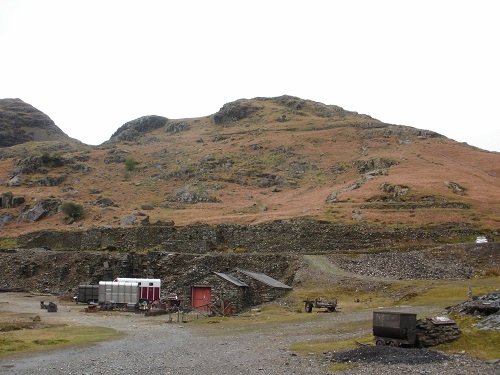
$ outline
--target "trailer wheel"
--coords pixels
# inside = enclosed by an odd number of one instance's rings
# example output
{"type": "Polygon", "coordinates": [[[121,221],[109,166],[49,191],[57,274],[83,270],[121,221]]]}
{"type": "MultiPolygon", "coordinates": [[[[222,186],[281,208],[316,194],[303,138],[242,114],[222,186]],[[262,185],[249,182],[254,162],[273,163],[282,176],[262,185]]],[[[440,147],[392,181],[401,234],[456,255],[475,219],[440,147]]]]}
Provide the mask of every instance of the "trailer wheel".
{"type": "Polygon", "coordinates": [[[386,342],[382,339],[377,339],[376,342],[376,346],[385,346],[386,344],[386,342]]]}
{"type": "Polygon", "coordinates": [[[389,346],[396,347],[400,346],[399,345],[399,343],[397,341],[393,340],[392,340],[388,342],[389,346]]]}
{"type": "Polygon", "coordinates": [[[309,301],[306,301],[304,307],[306,313],[311,313],[313,308],[313,303],[309,301]]]}

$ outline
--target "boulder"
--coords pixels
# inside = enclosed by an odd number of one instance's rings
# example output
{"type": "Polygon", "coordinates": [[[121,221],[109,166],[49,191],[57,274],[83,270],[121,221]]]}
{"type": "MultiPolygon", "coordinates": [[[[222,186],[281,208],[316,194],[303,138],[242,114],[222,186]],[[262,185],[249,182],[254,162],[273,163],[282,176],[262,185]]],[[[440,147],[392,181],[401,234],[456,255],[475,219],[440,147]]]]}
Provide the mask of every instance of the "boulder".
{"type": "Polygon", "coordinates": [[[104,207],[113,206],[115,205],[113,200],[109,198],[100,198],[96,201],[95,205],[97,206],[104,207]]]}
{"type": "Polygon", "coordinates": [[[28,210],[25,214],[26,222],[32,222],[37,221],[43,218],[48,215],[56,213],[61,203],[60,201],[40,200],[42,201],[37,202],[33,209],[28,210]]]}
{"type": "Polygon", "coordinates": [[[10,187],[14,187],[21,186],[21,181],[22,175],[17,175],[13,177],[12,177],[9,182],[8,184],[10,187]]]}
{"type": "Polygon", "coordinates": [[[136,225],[138,222],[137,217],[134,215],[127,215],[120,220],[120,225],[123,226],[127,226],[136,225]]]}

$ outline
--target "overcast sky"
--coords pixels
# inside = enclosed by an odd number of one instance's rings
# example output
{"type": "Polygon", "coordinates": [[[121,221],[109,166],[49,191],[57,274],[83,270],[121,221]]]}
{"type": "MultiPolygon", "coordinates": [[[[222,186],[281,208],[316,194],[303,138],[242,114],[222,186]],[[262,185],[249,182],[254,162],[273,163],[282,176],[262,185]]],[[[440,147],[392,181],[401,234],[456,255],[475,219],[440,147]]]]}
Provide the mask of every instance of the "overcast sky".
{"type": "Polygon", "coordinates": [[[206,116],[217,112],[224,103],[243,98],[279,96],[285,94],[334,105],[369,115],[382,121],[435,131],[455,140],[489,150],[500,151],[500,126],[497,113],[500,109],[499,1],[439,1],[355,1],[296,1],[290,0],[216,1],[110,1],[0,0],[0,98],[20,98],[47,114],[69,136],[94,145],[104,142],[124,123],[144,115],[159,115],[174,119],[206,116]]]}

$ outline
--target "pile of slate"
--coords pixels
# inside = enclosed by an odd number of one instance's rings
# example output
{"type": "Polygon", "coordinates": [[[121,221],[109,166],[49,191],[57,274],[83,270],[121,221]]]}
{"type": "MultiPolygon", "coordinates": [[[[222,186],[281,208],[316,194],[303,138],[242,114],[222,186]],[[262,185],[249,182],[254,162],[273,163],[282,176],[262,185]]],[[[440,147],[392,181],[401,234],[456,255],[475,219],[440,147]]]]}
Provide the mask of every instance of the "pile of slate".
{"type": "Polygon", "coordinates": [[[417,327],[417,345],[420,347],[426,347],[435,346],[444,343],[450,342],[458,339],[461,334],[461,332],[456,322],[450,319],[440,320],[439,317],[432,318],[428,317],[417,320],[416,329],[417,327]]]}
{"type": "Polygon", "coordinates": [[[473,297],[469,300],[462,303],[451,308],[450,311],[468,315],[472,315],[481,319],[475,326],[481,330],[489,330],[500,331],[500,293],[491,293],[481,296],[473,297]]]}
{"type": "Polygon", "coordinates": [[[363,346],[355,349],[343,352],[339,352],[329,353],[329,361],[337,363],[381,363],[386,365],[397,364],[404,364],[413,365],[427,363],[440,362],[448,360],[451,357],[446,354],[426,349],[413,349],[385,346],[363,346]]]}

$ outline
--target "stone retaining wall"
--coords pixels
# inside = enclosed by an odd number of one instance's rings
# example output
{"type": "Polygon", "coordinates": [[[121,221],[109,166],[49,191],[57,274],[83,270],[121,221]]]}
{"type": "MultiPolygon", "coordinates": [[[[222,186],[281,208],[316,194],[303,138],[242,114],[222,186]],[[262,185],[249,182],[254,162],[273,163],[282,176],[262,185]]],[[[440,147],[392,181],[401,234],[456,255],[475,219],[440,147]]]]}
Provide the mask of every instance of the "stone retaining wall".
{"type": "Polygon", "coordinates": [[[149,250],[154,249],[160,251],[183,253],[208,253],[216,251],[271,252],[302,253],[315,254],[372,249],[378,249],[436,244],[442,239],[452,242],[465,236],[473,236],[485,234],[466,226],[457,225],[414,228],[396,228],[361,225],[344,225],[308,220],[299,221],[280,221],[255,225],[196,225],[183,227],[165,226],[139,226],[127,228],[92,228],[85,231],[40,231],[19,236],[17,241],[20,248],[45,248],[67,250],[116,250],[122,252],[149,250]]]}

